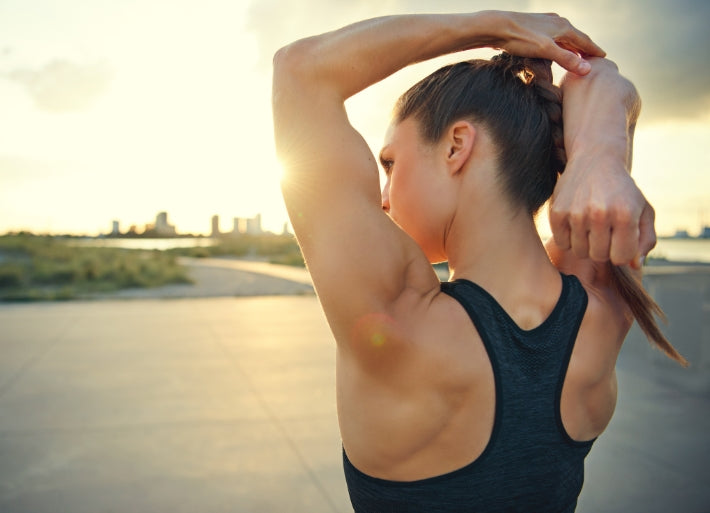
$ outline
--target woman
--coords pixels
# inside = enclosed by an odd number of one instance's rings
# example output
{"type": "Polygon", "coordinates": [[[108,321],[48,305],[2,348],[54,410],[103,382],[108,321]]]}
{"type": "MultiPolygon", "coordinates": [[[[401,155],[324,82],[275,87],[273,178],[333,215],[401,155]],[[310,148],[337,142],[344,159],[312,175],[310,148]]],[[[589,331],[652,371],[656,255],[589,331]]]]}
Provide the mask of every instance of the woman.
{"type": "Polygon", "coordinates": [[[652,211],[628,176],[631,142],[639,103],[634,89],[616,71],[591,40],[558,16],[486,12],[467,15],[423,15],[373,19],[295,43],[276,54],[274,73],[274,120],[277,149],[286,171],[283,192],[290,217],[337,344],[337,395],[346,479],[356,512],[417,511],[573,511],[582,483],[584,457],[611,417],[616,399],[615,360],[633,317],[625,300],[635,281],[617,289],[606,261],[625,265],[653,247],[652,211]],[[343,104],[347,98],[409,64],[456,51],[485,46],[498,47],[509,52],[491,61],[461,63],[430,75],[401,97],[379,158],[388,180],[380,192],[375,161],[364,141],[350,125],[343,104]],[[533,215],[552,193],[558,174],[564,168],[551,213],[556,238],[545,249],[535,229],[533,215]],[[585,78],[570,76],[565,85],[565,133],[562,141],[559,91],[552,85],[548,61],[525,61],[510,54],[553,60],[585,78]],[[451,282],[441,284],[429,264],[448,260],[451,282]]]}

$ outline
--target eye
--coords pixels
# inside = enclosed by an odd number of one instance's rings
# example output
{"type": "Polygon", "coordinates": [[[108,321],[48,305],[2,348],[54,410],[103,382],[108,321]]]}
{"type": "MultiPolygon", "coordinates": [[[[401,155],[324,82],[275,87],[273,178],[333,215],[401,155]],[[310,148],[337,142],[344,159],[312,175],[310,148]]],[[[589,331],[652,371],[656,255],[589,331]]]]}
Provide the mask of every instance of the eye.
{"type": "Polygon", "coordinates": [[[386,175],[390,175],[393,164],[392,160],[385,159],[381,159],[381,165],[386,175]]]}

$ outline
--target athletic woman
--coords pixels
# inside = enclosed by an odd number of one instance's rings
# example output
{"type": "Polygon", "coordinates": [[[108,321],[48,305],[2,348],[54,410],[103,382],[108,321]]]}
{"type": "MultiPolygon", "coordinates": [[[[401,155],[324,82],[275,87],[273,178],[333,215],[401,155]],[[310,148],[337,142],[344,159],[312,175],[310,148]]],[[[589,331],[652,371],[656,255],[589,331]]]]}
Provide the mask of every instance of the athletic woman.
{"type": "Polygon", "coordinates": [[[591,40],[559,16],[490,12],[472,14],[395,16],[364,21],[327,34],[301,40],[279,51],[275,57],[273,99],[276,147],[285,169],[283,192],[290,218],[337,345],[337,396],[345,475],[356,512],[573,512],[583,481],[583,459],[612,416],[616,398],[615,361],[641,298],[647,299],[631,270],[654,245],[653,211],[629,176],[633,132],[640,104],[635,90],[591,40]],[[486,46],[506,50],[491,61],[467,61],[438,70],[400,97],[379,158],[388,180],[380,189],[376,159],[347,119],[344,100],[405,66],[444,54],[486,46]],[[550,215],[555,237],[545,248],[537,232],[533,216],[554,192],[550,215]],[[550,60],[569,70],[561,90],[551,84],[550,60]],[[448,261],[451,280],[441,284],[430,264],[448,261]]]}

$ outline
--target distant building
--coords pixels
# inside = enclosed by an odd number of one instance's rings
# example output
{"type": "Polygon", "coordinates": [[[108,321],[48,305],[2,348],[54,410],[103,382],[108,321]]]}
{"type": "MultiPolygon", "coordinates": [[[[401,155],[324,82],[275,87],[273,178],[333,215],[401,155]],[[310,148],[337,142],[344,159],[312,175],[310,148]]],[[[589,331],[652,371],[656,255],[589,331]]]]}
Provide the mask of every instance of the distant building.
{"type": "Polygon", "coordinates": [[[257,214],[255,217],[246,219],[246,233],[252,235],[257,235],[262,233],[261,220],[261,214],[257,214]]]}
{"type": "Polygon", "coordinates": [[[211,236],[214,237],[219,237],[221,234],[219,226],[219,216],[217,215],[213,215],[211,219],[211,236]]]}
{"type": "Polygon", "coordinates": [[[701,231],[700,235],[699,236],[700,238],[709,239],[710,239],[710,226],[704,226],[701,231]]]}
{"type": "Polygon", "coordinates": [[[686,230],[677,230],[673,236],[673,238],[680,239],[685,239],[690,238],[689,232],[686,230]]]}
{"type": "Polygon", "coordinates": [[[252,218],[247,218],[233,217],[233,228],[231,234],[235,236],[246,234],[253,235],[258,235],[264,233],[261,224],[261,214],[258,214],[252,218]]]}
{"type": "Polygon", "coordinates": [[[244,232],[243,223],[242,224],[242,219],[238,217],[234,217],[233,220],[233,228],[231,234],[234,235],[239,235],[244,232]]]}
{"type": "Polygon", "coordinates": [[[112,236],[116,236],[120,235],[120,222],[117,220],[113,220],[112,223],[112,229],[110,235],[112,236]]]}
{"type": "Polygon", "coordinates": [[[174,225],[169,224],[167,216],[167,212],[159,212],[156,217],[155,223],[153,228],[156,235],[161,236],[174,236],[176,233],[176,229],[174,225]]]}

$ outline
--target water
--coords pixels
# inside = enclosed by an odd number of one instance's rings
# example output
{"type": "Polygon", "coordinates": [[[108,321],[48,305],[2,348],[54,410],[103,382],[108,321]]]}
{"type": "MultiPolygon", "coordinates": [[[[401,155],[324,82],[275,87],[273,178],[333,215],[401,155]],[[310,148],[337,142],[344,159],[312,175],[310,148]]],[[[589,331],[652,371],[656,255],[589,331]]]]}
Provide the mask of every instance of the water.
{"type": "MultiPolygon", "coordinates": [[[[108,238],[80,239],[73,242],[80,245],[125,248],[125,249],[162,250],[187,247],[206,247],[216,245],[219,240],[209,237],[202,238],[174,238],[152,239],[108,238]]],[[[650,254],[650,258],[664,258],[671,261],[688,262],[699,262],[710,263],[710,239],[659,239],[656,247],[650,254]]]]}
{"type": "Polygon", "coordinates": [[[664,258],[670,261],[689,262],[699,262],[710,263],[710,239],[659,239],[656,246],[649,256],[652,258],[664,258]]]}
{"type": "Polygon", "coordinates": [[[107,247],[127,249],[154,250],[165,250],[174,248],[205,247],[213,246],[218,243],[217,239],[206,237],[204,238],[160,238],[156,239],[146,238],[95,238],[71,240],[72,244],[96,247],[107,247]]]}

